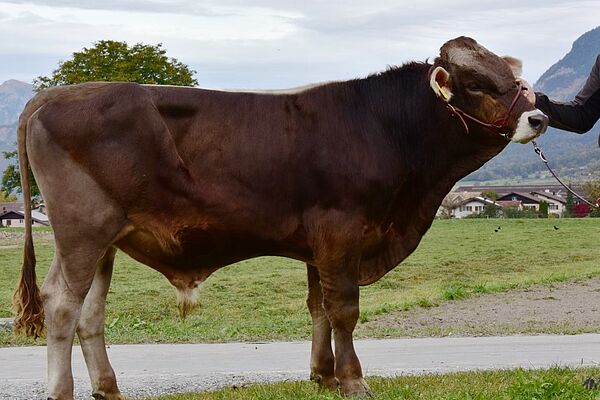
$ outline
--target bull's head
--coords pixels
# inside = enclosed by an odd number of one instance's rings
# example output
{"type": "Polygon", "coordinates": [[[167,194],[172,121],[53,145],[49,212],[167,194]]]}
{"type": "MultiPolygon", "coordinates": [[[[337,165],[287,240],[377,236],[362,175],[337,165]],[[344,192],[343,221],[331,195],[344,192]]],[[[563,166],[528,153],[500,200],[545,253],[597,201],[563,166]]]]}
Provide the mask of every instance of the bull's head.
{"type": "Polygon", "coordinates": [[[518,80],[521,70],[521,61],[511,57],[499,57],[468,37],[460,37],[447,42],[443,45],[430,73],[430,84],[437,96],[448,103],[448,107],[461,121],[467,131],[471,127],[490,135],[501,135],[514,142],[525,143],[542,134],[548,126],[548,118],[533,106],[521,93],[521,86],[518,80]]]}

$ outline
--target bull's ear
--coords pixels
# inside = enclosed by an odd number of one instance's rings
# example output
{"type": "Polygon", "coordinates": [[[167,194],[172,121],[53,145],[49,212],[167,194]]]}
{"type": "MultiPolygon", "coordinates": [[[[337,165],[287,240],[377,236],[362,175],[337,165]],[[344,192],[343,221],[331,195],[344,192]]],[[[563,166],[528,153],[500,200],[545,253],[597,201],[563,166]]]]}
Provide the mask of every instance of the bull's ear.
{"type": "Polygon", "coordinates": [[[512,71],[515,78],[517,78],[521,76],[522,72],[522,61],[518,59],[511,56],[503,56],[502,58],[507,62],[512,71]]]}
{"type": "Polygon", "coordinates": [[[435,94],[442,99],[447,102],[448,102],[453,95],[449,87],[449,81],[450,75],[447,70],[442,67],[438,66],[432,72],[430,78],[430,85],[435,94]]]}

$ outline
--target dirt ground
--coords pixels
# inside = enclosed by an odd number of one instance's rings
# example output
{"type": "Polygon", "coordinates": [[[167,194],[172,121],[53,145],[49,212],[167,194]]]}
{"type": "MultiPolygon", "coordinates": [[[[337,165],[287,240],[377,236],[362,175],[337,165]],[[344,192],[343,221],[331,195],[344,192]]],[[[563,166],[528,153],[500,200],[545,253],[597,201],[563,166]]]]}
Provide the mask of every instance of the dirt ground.
{"type": "MultiPolygon", "coordinates": [[[[24,239],[24,233],[17,231],[0,231],[0,247],[22,247],[24,239]]],[[[47,243],[53,241],[53,233],[50,231],[33,231],[33,237],[34,243],[47,243]]]]}
{"type": "Polygon", "coordinates": [[[537,286],[523,290],[516,290],[504,293],[483,295],[479,297],[445,303],[437,307],[427,308],[418,308],[405,312],[390,314],[366,323],[359,327],[359,332],[365,334],[372,328],[386,332],[391,336],[445,336],[450,335],[463,336],[549,333],[554,334],[568,334],[600,332],[600,276],[578,282],[559,283],[548,286],[537,286]]]}

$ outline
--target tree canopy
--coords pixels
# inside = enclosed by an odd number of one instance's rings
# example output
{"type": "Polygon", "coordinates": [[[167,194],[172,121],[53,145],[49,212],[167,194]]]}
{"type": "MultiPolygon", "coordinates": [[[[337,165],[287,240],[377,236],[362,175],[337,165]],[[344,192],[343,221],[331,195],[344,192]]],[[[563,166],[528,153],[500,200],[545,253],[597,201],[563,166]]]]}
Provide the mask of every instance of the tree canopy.
{"type": "Polygon", "coordinates": [[[125,81],[149,84],[157,84],[187,86],[194,86],[198,84],[197,80],[193,77],[195,72],[176,59],[167,57],[166,53],[161,44],[149,45],[139,43],[130,47],[126,42],[107,40],[102,40],[95,43],[93,47],[85,48],[79,52],[75,52],[70,60],[59,62],[58,68],[48,76],[40,76],[33,81],[37,91],[52,86],[75,84],[92,81],[125,81]]]}
{"type": "MultiPolygon", "coordinates": [[[[48,76],[40,76],[33,81],[37,91],[54,86],[74,84],[92,81],[126,81],[147,84],[160,84],[182,86],[195,86],[199,82],[193,77],[196,72],[176,59],[167,57],[166,53],[161,44],[154,45],[136,44],[130,47],[126,42],[107,40],[102,40],[95,43],[93,47],[85,48],[79,52],[75,52],[70,60],[59,62],[58,67],[48,76]]],[[[3,173],[1,190],[5,197],[17,193],[21,193],[21,184],[16,151],[3,153],[5,158],[13,161],[3,173]]],[[[34,178],[30,171],[30,179],[33,198],[39,197],[40,193],[34,178]]]]}

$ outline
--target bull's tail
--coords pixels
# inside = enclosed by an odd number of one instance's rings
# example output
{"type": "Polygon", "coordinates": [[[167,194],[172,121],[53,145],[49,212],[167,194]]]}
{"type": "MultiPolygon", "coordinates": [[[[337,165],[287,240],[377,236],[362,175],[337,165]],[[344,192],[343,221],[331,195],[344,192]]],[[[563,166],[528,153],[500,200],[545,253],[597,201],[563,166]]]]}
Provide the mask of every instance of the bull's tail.
{"type": "Polygon", "coordinates": [[[32,206],[29,173],[29,165],[26,146],[27,123],[31,114],[30,107],[26,107],[19,119],[18,132],[18,147],[20,175],[24,202],[25,226],[25,238],[23,264],[20,279],[13,296],[13,304],[17,314],[14,323],[14,330],[16,334],[25,335],[36,338],[42,336],[44,329],[44,313],[43,304],[37,284],[35,268],[36,264],[32,233],[32,206]]]}

